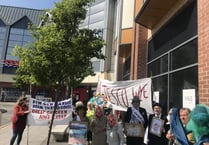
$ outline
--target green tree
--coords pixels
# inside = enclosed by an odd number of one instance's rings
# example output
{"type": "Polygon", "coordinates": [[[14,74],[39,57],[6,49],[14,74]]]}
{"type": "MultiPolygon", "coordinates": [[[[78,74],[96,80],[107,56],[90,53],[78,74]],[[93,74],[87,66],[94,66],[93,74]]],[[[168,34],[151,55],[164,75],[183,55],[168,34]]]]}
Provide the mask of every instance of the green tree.
{"type": "MultiPolygon", "coordinates": [[[[105,57],[102,52],[102,47],[104,46],[104,42],[101,36],[102,30],[79,29],[79,25],[82,23],[85,18],[86,14],[86,8],[93,0],[64,0],[55,4],[55,8],[50,11],[51,16],[47,18],[47,15],[43,17],[44,23],[40,28],[31,27],[31,31],[34,37],[35,42],[25,47],[18,47],[17,45],[13,52],[15,56],[19,57],[20,61],[19,63],[19,67],[16,72],[16,76],[15,78],[17,85],[22,86],[27,85],[32,83],[40,86],[49,87],[54,87],[59,92],[60,87],[67,85],[74,87],[80,84],[85,77],[89,75],[94,75],[92,64],[92,58],[104,59],[105,57]]],[[[49,131],[48,141],[47,144],[49,144],[50,135],[54,117],[54,112],[53,114],[49,131]]],[[[55,113],[57,106],[57,95],[56,95],[54,111],[55,113]]]]}

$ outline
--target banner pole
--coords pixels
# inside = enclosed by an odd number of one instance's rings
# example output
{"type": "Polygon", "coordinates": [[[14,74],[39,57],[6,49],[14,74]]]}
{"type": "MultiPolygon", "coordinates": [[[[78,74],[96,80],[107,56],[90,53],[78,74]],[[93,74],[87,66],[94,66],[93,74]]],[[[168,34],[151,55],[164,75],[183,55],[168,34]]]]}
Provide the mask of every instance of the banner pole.
{"type": "Polygon", "coordinates": [[[27,145],[29,145],[29,125],[27,125],[27,145]]]}

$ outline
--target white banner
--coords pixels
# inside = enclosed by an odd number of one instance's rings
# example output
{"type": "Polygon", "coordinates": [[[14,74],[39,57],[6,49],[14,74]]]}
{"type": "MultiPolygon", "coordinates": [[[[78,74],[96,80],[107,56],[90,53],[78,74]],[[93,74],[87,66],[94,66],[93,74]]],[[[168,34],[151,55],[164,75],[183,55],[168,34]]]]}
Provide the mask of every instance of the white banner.
{"type": "Polygon", "coordinates": [[[97,87],[97,93],[102,94],[107,97],[108,101],[108,103],[112,105],[114,109],[119,110],[126,111],[128,106],[130,108],[133,97],[134,96],[139,96],[139,99],[142,99],[141,104],[140,106],[146,109],[148,113],[152,113],[153,112],[152,108],[151,91],[151,78],[144,78],[146,79],[132,80],[124,81],[120,81],[114,82],[106,80],[100,80],[97,87]]]}
{"type": "MultiPolygon", "coordinates": [[[[55,102],[47,102],[31,98],[30,97],[29,106],[29,110],[30,112],[28,116],[28,124],[31,125],[49,125],[51,120],[54,109],[54,106],[55,102]]],[[[68,125],[70,120],[72,116],[72,109],[73,111],[72,103],[71,99],[66,99],[68,100],[60,101],[58,102],[57,107],[54,118],[53,125],[68,125]]]]}

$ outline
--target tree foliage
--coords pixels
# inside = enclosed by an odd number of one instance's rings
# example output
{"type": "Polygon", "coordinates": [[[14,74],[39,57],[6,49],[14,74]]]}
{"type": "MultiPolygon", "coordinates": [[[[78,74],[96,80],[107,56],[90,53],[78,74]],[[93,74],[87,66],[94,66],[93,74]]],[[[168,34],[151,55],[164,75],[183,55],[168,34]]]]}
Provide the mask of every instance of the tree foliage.
{"type": "Polygon", "coordinates": [[[16,46],[13,52],[15,56],[19,57],[20,61],[19,63],[19,67],[16,72],[16,76],[15,78],[17,85],[21,86],[32,83],[37,85],[50,87],[52,86],[70,84],[70,86],[75,86],[81,83],[86,76],[94,74],[91,59],[93,58],[104,59],[105,57],[102,53],[102,48],[104,45],[104,41],[100,35],[102,32],[101,30],[79,29],[79,25],[82,23],[85,18],[86,14],[86,7],[90,4],[91,0],[64,0],[55,4],[55,8],[50,11],[51,17],[44,16],[44,20],[46,20],[43,26],[39,28],[32,27],[31,30],[35,41],[26,47],[20,47],[16,46]]]}

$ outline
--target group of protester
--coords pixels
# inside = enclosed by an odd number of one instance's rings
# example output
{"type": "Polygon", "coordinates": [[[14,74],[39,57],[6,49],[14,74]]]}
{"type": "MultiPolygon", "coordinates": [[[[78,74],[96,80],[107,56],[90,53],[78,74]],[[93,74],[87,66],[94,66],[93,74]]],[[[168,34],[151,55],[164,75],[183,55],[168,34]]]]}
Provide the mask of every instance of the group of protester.
{"type": "Polygon", "coordinates": [[[150,145],[208,145],[209,141],[209,109],[207,105],[198,104],[192,111],[187,108],[171,108],[168,113],[167,116],[163,114],[163,106],[158,103],[153,103],[153,113],[148,116],[146,110],[139,105],[141,101],[138,96],[134,96],[132,102],[132,106],[128,107],[127,111],[122,113],[118,115],[116,110],[113,110],[107,114],[103,112],[103,108],[100,106],[96,106],[89,102],[87,106],[91,104],[91,108],[94,108],[95,113],[89,113],[89,108],[86,114],[87,118],[91,118],[89,129],[92,134],[92,145],[122,145],[125,143],[128,145],[134,145],[132,144],[143,145],[145,144],[150,145]],[[137,130],[137,125],[142,126],[141,131],[143,135],[130,134],[127,130],[127,124],[134,124],[133,132],[137,130]],[[126,141],[124,140],[126,136],[126,141]]]}
{"type": "MultiPolygon", "coordinates": [[[[143,144],[152,145],[209,145],[209,107],[203,104],[199,104],[191,111],[187,108],[171,108],[168,113],[167,116],[162,113],[163,106],[158,103],[153,104],[153,114],[147,115],[146,109],[139,106],[141,101],[138,96],[134,96],[132,100],[132,106],[128,107],[126,112],[121,112],[113,109],[111,105],[105,107],[109,107],[110,111],[107,113],[104,112],[104,106],[95,105],[94,103],[88,102],[86,106],[79,100],[75,105],[74,115],[72,121],[86,122],[88,130],[87,134],[87,138],[88,144],[97,145],[122,145],[126,143],[128,145],[145,145],[143,144]],[[133,128],[129,128],[130,123],[133,128]]],[[[18,116],[18,120],[14,117],[12,118],[13,124],[13,135],[11,139],[10,145],[13,145],[16,138],[18,135],[17,144],[19,145],[21,141],[22,136],[26,123],[27,114],[29,113],[27,103],[27,99],[24,97],[20,97],[18,101],[14,108],[14,116],[18,116]]]]}

